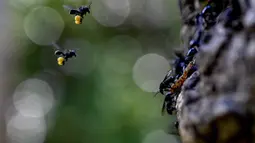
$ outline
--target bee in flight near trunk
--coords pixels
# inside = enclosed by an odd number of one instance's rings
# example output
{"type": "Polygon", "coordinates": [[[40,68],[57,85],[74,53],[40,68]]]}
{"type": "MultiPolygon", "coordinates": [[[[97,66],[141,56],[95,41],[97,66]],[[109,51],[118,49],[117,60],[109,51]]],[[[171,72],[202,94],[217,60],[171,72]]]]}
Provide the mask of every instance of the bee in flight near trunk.
{"type": "Polygon", "coordinates": [[[71,49],[62,49],[55,43],[52,44],[56,49],[54,54],[58,57],[57,60],[58,65],[61,66],[65,65],[65,64],[68,60],[69,58],[76,57],[76,51],[71,49]]]}
{"type": "Polygon", "coordinates": [[[78,9],[73,8],[70,6],[64,5],[63,7],[68,10],[69,10],[69,14],[72,15],[74,15],[75,24],[82,24],[82,22],[85,14],[86,15],[87,13],[90,14],[90,9],[92,2],[91,2],[87,5],[80,6],[78,9]]]}

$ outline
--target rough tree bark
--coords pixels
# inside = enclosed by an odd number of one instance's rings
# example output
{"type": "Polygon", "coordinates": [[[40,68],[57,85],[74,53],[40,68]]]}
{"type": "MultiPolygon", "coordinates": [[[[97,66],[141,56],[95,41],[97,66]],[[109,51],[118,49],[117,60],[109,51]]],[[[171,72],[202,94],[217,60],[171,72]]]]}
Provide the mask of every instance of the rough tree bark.
{"type": "MultiPolygon", "coordinates": [[[[199,66],[199,70],[196,72],[185,82],[177,101],[177,116],[179,123],[179,130],[183,143],[247,143],[254,142],[255,128],[254,120],[255,114],[255,81],[255,23],[255,2],[250,0],[248,5],[246,0],[239,0],[239,5],[242,11],[240,19],[244,26],[244,28],[240,31],[236,31],[230,30],[219,23],[215,25],[211,32],[212,37],[208,43],[200,47],[200,51],[196,57],[196,61],[199,66]]],[[[188,22],[199,10],[198,0],[181,0],[180,5],[183,24],[182,35],[184,47],[192,37],[194,26],[192,23],[188,22]]]]}

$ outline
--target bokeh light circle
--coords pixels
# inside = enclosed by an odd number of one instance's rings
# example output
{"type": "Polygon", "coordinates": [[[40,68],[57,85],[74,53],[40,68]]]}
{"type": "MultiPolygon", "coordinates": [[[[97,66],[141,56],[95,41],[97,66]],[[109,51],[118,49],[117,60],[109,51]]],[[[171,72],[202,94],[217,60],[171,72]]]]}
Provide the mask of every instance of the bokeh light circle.
{"type": "Polygon", "coordinates": [[[147,92],[157,92],[160,83],[163,79],[166,73],[170,68],[170,66],[168,62],[164,57],[157,54],[150,53],[143,56],[138,59],[133,68],[133,80],[135,81],[136,85],[140,87],[143,90],[147,92]]]}
{"type": "Polygon", "coordinates": [[[51,110],[55,103],[54,94],[51,88],[48,84],[48,83],[39,79],[28,79],[17,86],[13,98],[14,105],[16,109],[20,114],[24,116],[35,117],[41,117],[45,115],[51,110]]]}
{"type": "Polygon", "coordinates": [[[44,119],[42,118],[37,118],[24,116],[18,113],[18,114],[15,115],[8,121],[7,126],[7,130],[6,128],[8,138],[10,142],[17,143],[43,143],[45,139],[46,131],[46,123],[44,119]]]}
{"type": "Polygon", "coordinates": [[[58,40],[60,37],[64,28],[64,22],[60,14],[55,10],[49,7],[38,7],[34,9],[25,17],[24,22],[24,27],[26,35],[28,36],[30,40],[39,45],[49,45],[58,40]]]}
{"type": "Polygon", "coordinates": [[[124,21],[128,18],[130,11],[130,5],[129,0],[94,0],[92,6],[92,15],[96,20],[98,22],[103,25],[107,27],[115,27],[120,25],[124,23],[124,21]]]}
{"type": "Polygon", "coordinates": [[[147,134],[144,139],[142,143],[158,143],[156,142],[161,143],[179,143],[178,139],[174,136],[166,133],[162,130],[155,130],[157,131],[153,131],[147,134]]]}
{"type": "Polygon", "coordinates": [[[14,104],[16,108],[20,113],[20,114],[32,117],[40,117],[44,115],[44,113],[42,105],[37,103],[41,100],[39,95],[35,93],[31,92],[16,92],[16,94],[14,95],[23,96],[23,98],[14,102],[14,104]]]}

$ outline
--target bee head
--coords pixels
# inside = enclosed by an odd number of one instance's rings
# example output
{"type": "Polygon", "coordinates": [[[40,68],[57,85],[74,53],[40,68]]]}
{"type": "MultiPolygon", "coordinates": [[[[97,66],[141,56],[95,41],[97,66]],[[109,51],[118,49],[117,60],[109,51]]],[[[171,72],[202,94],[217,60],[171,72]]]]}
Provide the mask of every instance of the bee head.
{"type": "Polygon", "coordinates": [[[57,59],[58,65],[60,65],[61,66],[65,64],[65,58],[64,57],[60,57],[57,59]]]}

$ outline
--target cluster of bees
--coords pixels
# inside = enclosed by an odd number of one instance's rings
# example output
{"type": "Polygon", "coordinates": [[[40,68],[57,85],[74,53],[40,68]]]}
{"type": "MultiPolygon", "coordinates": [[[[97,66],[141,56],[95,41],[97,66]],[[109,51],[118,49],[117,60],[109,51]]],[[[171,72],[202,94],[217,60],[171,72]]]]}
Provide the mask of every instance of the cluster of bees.
{"type": "Polygon", "coordinates": [[[175,61],[173,65],[173,69],[169,70],[167,74],[161,83],[160,82],[159,91],[155,94],[160,93],[165,96],[165,97],[162,109],[163,114],[166,110],[168,114],[172,115],[176,113],[176,102],[179,94],[180,94],[182,86],[186,79],[190,77],[198,68],[195,62],[195,55],[199,52],[200,48],[203,43],[203,39],[205,35],[205,31],[209,30],[217,23],[221,20],[222,16],[226,16],[223,18],[226,19],[231,20],[230,16],[233,11],[232,7],[233,5],[229,3],[227,8],[224,12],[223,9],[222,0],[208,0],[205,6],[201,11],[195,18],[194,24],[196,25],[195,39],[192,39],[189,44],[188,51],[186,54],[180,53],[175,53],[176,57],[175,61]]]}
{"type": "MultiPolygon", "coordinates": [[[[80,7],[76,9],[71,7],[71,6],[64,5],[63,7],[68,10],[70,15],[74,15],[74,18],[75,24],[82,24],[83,19],[86,14],[90,14],[90,8],[92,3],[91,1],[88,5],[80,6],[80,7]]],[[[65,65],[65,64],[68,60],[69,59],[73,57],[76,57],[76,51],[72,49],[63,49],[59,47],[56,43],[51,44],[54,46],[56,50],[55,51],[55,55],[58,57],[57,60],[58,65],[61,66],[65,65]]]]}

